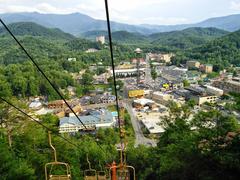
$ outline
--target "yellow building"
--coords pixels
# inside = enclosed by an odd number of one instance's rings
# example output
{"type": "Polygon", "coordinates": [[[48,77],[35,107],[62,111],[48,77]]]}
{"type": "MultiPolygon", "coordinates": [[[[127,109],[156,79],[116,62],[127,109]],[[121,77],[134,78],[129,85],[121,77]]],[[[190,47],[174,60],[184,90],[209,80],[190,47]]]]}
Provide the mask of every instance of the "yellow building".
{"type": "Polygon", "coordinates": [[[213,65],[209,64],[205,64],[200,66],[200,70],[205,73],[212,73],[213,71],[213,65]]]}
{"type": "Polygon", "coordinates": [[[200,62],[196,61],[187,61],[187,66],[189,69],[196,68],[198,69],[200,66],[200,62]]]}
{"type": "Polygon", "coordinates": [[[129,98],[139,97],[143,97],[144,95],[144,90],[132,90],[128,91],[128,94],[129,98]]]}

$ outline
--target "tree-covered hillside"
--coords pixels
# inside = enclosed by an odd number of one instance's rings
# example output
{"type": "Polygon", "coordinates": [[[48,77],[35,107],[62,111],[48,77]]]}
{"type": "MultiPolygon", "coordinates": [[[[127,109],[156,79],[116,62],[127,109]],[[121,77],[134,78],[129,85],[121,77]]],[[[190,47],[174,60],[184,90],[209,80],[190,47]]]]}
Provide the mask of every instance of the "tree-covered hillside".
{"type": "MultiPolygon", "coordinates": [[[[238,119],[229,113],[222,113],[212,106],[208,107],[208,112],[202,111],[195,111],[189,102],[180,107],[174,103],[169,103],[169,116],[162,118],[162,125],[166,131],[156,137],[159,141],[156,147],[148,147],[144,146],[134,147],[131,143],[127,145],[126,160],[128,164],[134,166],[136,170],[136,179],[165,180],[199,180],[217,180],[221,179],[238,180],[240,176],[240,128],[238,119]],[[193,117],[190,112],[196,112],[193,117]]],[[[51,35],[47,32],[43,33],[36,29],[29,26],[29,30],[16,29],[16,31],[25,31],[20,33],[16,32],[18,38],[29,53],[35,60],[51,80],[56,87],[62,92],[67,99],[69,93],[65,91],[68,86],[76,87],[76,93],[85,92],[87,84],[93,85],[93,74],[99,71],[91,71],[90,65],[98,66],[100,62],[104,65],[110,65],[111,61],[108,46],[102,45],[95,42],[74,37],[70,39],[51,35]],[[89,48],[97,48],[99,52],[89,53],[84,51],[89,48]],[[87,70],[83,73],[81,81],[75,78],[83,70],[87,70]],[[67,58],[76,58],[70,62],[67,58]]],[[[0,101],[0,179],[44,179],[44,164],[53,160],[52,151],[48,144],[46,129],[30,120],[2,101],[0,101]]],[[[220,69],[232,63],[238,65],[240,61],[240,31],[215,39],[214,38],[221,36],[221,32],[217,32],[213,29],[204,30],[200,29],[189,29],[184,32],[178,32],[179,36],[172,34],[169,38],[177,37],[175,41],[186,41],[184,47],[179,47],[175,44],[153,43],[148,43],[141,42],[141,35],[123,32],[112,34],[126,44],[120,44],[114,43],[114,58],[116,66],[120,61],[129,60],[135,56],[134,49],[139,46],[146,53],[151,51],[162,52],[175,52],[174,63],[179,63],[193,58],[205,62],[213,63],[215,68],[220,69]],[[201,37],[208,43],[199,46],[201,37]],[[127,40],[133,44],[127,44],[127,40]],[[186,50],[181,48],[190,47],[186,50]]],[[[8,98],[11,102],[28,113],[32,113],[27,107],[28,98],[41,95],[49,100],[60,99],[14,41],[8,34],[4,33],[0,37],[0,97],[8,98]]],[[[64,134],[64,137],[74,143],[78,148],[60,139],[56,134],[52,136],[53,143],[57,150],[58,160],[70,163],[72,179],[83,180],[83,171],[89,167],[86,158],[88,154],[93,169],[100,170],[99,163],[105,168],[114,161],[120,163],[116,146],[119,142],[118,129],[114,128],[99,129],[96,134],[64,134]],[[97,145],[101,143],[101,148],[97,145]]],[[[59,124],[59,119],[55,116],[48,114],[37,117],[41,123],[56,132],[59,124]]],[[[107,79],[112,89],[112,78],[107,79]]],[[[124,125],[129,127],[130,120],[124,125]]],[[[152,40],[159,36],[155,35],[152,40]]],[[[60,168],[58,173],[63,172],[60,168]]],[[[164,39],[169,43],[169,39],[164,39]]],[[[237,100],[236,105],[240,104],[237,100]]]]}
{"type": "MultiPolygon", "coordinates": [[[[228,34],[229,32],[222,30],[214,28],[189,28],[181,31],[177,31],[158,33],[152,34],[147,36],[139,33],[135,33],[124,31],[118,31],[112,32],[112,38],[114,42],[125,44],[129,44],[143,46],[141,45],[146,44],[150,46],[165,46],[171,48],[183,49],[190,48],[194,46],[202,45],[203,44],[209,41],[223,36],[228,34]]],[[[90,31],[83,34],[82,35],[83,37],[94,40],[94,37],[101,35],[105,35],[108,40],[107,31],[90,31]]]]}
{"type": "Polygon", "coordinates": [[[213,67],[215,71],[218,71],[224,69],[228,67],[232,64],[236,66],[240,66],[240,31],[237,31],[217,39],[208,42],[200,46],[191,48],[184,52],[180,51],[179,50],[173,60],[175,64],[185,63],[187,60],[191,59],[195,59],[200,61],[204,63],[209,63],[214,65],[213,67]]]}
{"type": "Polygon", "coordinates": [[[135,44],[148,43],[148,37],[145,36],[139,33],[132,33],[125,31],[117,31],[112,33],[112,37],[114,42],[128,44],[135,44]]]}
{"type": "Polygon", "coordinates": [[[159,33],[150,35],[149,37],[152,41],[152,44],[157,45],[161,45],[183,49],[190,48],[197,45],[201,45],[209,41],[225,35],[229,33],[226,31],[214,28],[189,28],[181,31],[176,31],[163,33],[159,33]]]}
{"type": "Polygon", "coordinates": [[[196,59],[200,59],[204,60],[208,62],[213,62],[216,64],[221,64],[223,68],[229,64],[233,64],[237,66],[240,66],[240,31],[235,32],[223,37],[210,42],[198,48],[194,48],[191,53],[191,57],[192,57],[196,59]]]}
{"type": "MultiPolygon", "coordinates": [[[[9,28],[14,35],[19,36],[29,35],[34,36],[39,36],[47,38],[60,39],[70,40],[75,38],[73,35],[66,33],[57,28],[53,29],[47,28],[43,26],[39,25],[35,23],[29,22],[21,22],[17,23],[13,23],[8,25],[9,28]]],[[[4,27],[0,27],[0,35],[8,35],[8,33],[4,27]]]]}

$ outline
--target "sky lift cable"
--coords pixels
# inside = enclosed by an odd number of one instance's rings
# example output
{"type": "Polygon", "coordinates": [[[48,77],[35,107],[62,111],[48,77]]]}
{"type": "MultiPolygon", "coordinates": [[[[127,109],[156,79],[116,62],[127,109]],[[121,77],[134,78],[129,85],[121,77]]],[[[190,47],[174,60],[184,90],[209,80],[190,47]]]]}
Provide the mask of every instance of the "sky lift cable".
{"type": "MultiPolygon", "coordinates": [[[[52,132],[53,133],[57,136],[64,140],[65,141],[73,146],[78,149],[80,149],[82,148],[78,145],[72,142],[66,138],[57,133],[55,133],[55,131],[45,125],[28,114],[22,110],[18,107],[16,106],[12,103],[5,99],[0,96],[0,100],[1,100],[14,108],[18,111],[20,112],[29,118],[43,127],[47,130],[52,132]]],[[[105,151],[100,144],[96,141],[95,141],[96,143],[105,155],[106,152],[105,151]]],[[[104,160],[106,164],[107,164],[106,160],[104,160]]],[[[110,158],[113,159],[113,157],[110,158]]]]}
{"type": "Polygon", "coordinates": [[[120,115],[119,100],[118,96],[117,87],[115,71],[115,67],[113,53],[112,41],[111,28],[109,15],[108,2],[109,1],[105,0],[105,8],[107,21],[107,25],[109,40],[110,51],[111,57],[111,63],[113,74],[114,88],[116,99],[116,105],[118,116],[118,121],[119,131],[121,142],[122,140],[121,134],[120,130],[121,128],[120,119],[120,115]]]}
{"type": "MultiPolygon", "coordinates": [[[[32,57],[23,46],[3,21],[0,17],[0,21],[1,23],[12,37],[17,43],[27,56],[32,62],[36,67],[38,70],[48,82],[52,87],[55,91],[65,103],[68,107],[74,114],[86,130],[87,128],[71,107],[63,96],[53,84],[47,76],[43,71],[38,65],[32,57]]],[[[108,4],[107,0],[105,0],[105,7],[107,20],[107,24],[109,40],[110,48],[111,60],[111,64],[113,71],[114,88],[116,99],[116,106],[118,114],[118,116],[119,122],[120,120],[120,115],[119,100],[118,96],[116,79],[115,70],[115,66],[113,56],[112,40],[110,23],[109,16],[108,4]]],[[[20,109],[11,103],[1,97],[0,98],[2,100],[16,109],[30,118],[36,122],[49,130],[51,130],[46,126],[36,120],[20,109]]],[[[73,145],[74,144],[65,138],[59,135],[58,136],[67,141],[71,144],[73,145]]],[[[121,127],[120,122],[118,124],[120,129],[121,127]]],[[[102,147],[96,142],[99,146],[102,150],[102,147]]],[[[122,139],[121,135],[120,134],[120,139],[122,139]]],[[[76,146],[75,143],[74,146],[76,146]]]]}
{"type": "Polygon", "coordinates": [[[43,127],[49,131],[53,132],[53,133],[67,142],[76,147],[79,148],[78,145],[75,144],[71,142],[71,141],[64,137],[56,133],[54,133],[54,131],[42,123],[31,116],[22,110],[18,107],[13,104],[7,100],[1,97],[0,98],[0,99],[17,110],[29,118],[43,127]]]}
{"type": "MultiPolygon", "coordinates": [[[[114,87],[116,98],[116,104],[118,115],[119,136],[120,136],[121,149],[120,168],[124,168],[123,169],[127,167],[133,169],[133,175],[134,173],[133,179],[135,180],[135,168],[131,166],[126,165],[126,161],[125,163],[124,160],[126,157],[126,155],[124,159],[123,157],[124,153],[125,145],[126,145],[124,133],[122,130],[124,131],[124,127],[122,128],[121,124],[123,124],[119,121],[121,121],[121,118],[125,119],[123,118],[125,117],[121,117],[121,113],[123,111],[122,107],[119,106],[119,102],[117,88],[116,78],[115,71],[114,59],[113,54],[112,39],[111,32],[111,28],[109,14],[108,4],[108,0],[105,0],[105,8],[107,20],[108,34],[109,38],[109,42],[111,58],[112,67],[113,73],[114,87]],[[120,109],[121,107],[121,111],[120,109]],[[123,135],[121,134],[123,133],[123,135]]],[[[125,179],[129,179],[126,174],[123,178],[125,179]]]]}
{"type": "MultiPolygon", "coordinates": [[[[53,84],[47,76],[34,60],[31,56],[19,41],[6,25],[0,17],[0,21],[1,23],[12,37],[17,43],[20,47],[25,53],[32,62],[37,68],[38,70],[49,83],[55,91],[65,103],[68,107],[74,114],[76,117],[86,130],[88,130],[87,129],[86,125],[82,122],[79,116],[77,116],[77,115],[62,95],[53,84]]],[[[103,147],[98,143],[100,142],[95,141],[96,143],[105,154],[103,147]]],[[[12,106],[21,112],[29,117],[30,116],[25,113],[23,113],[23,111],[15,106],[12,106]]],[[[1,99],[10,105],[6,100],[1,97],[0,97],[1,99]]],[[[48,129],[50,128],[46,127],[44,128],[48,128],[48,129]]],[[[32,116],[31,119],[33,119],[32,116]]],[[[37,122],[39,123],[38,120],[37,122]]],[[[61,137],[63,138],[62,135],[61,137]]],[[[112,160],[112,157],[111,158],[112,160]]]]}
{"type": "Polygon", "coordinates": [[[47,76],[34,60],[23,46],[15,36],[10,30],[7,26],[0,17],[0,21],[1,23],[12,37],[17,43],[24,52],[32,62],[37,68],[38,70],[44,77],[52,87],[55,91],[65,103],[67,106],[73,113],[77,118],[79,122],[83,125],[83,126],[87,131],[87,127],[85,125],[77,115],[69,104],[63,96],[53,84],[47,76]]]}

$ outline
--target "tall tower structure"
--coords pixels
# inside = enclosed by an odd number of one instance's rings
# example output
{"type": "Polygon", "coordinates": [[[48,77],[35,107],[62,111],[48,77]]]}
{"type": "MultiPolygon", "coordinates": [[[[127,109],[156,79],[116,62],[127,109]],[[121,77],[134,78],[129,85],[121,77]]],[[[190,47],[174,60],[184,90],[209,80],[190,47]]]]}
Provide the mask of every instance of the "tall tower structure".
{"type": "Polygon", "coordinates": [[[96,42],[100,42],[101,44],[105,44],[105,36],[97,36],[96,38],[96,42]]]}
{"type": "Polygon", "coordinates": [[[143,51],[139,48],[137,48],[134,52],[136,53],[137,65],[136,63],[137,69],[137,87],[139,85],[140,81],[140,60],[142,52],[143,51]]]}

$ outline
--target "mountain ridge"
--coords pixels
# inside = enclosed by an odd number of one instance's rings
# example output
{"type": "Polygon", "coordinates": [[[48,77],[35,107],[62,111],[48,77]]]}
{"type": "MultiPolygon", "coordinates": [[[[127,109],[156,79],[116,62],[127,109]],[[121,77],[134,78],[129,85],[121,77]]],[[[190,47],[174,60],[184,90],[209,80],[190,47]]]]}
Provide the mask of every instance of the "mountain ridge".
{"type": "MultiPolygon", "coordinates": [[[[36,23],[32,22],[18,22],[16,23],[12,23],[8,25],[8,27],[14,35],[21,36],[27,35],[51,38],[55,38],[60,39],[70,40],[75,38],[76,37],[68,33],[66,33],[61,30],[57,28],[47,28],[36,23]]],[[[7,35],[8,33],[4,27],[0,27],[0,35],[7,35]]]]}
{"type": "MultiPolygon", "coordinates": [[[[75,35],[79,36],[83,33],[88,31],[103,30],[107,29],[106,21],[104,20],[95,19],[91,17],[84,14],[79,13],[65,14],[42,14],[36,12],[32,13],[14,13],[0,14],[1,18],[8,23],[19,22],[25,21],[26,22],[34,22],[41,25],[46,26],[44,27],[58,28],[65,32],[75,35]]],[[[177,30],[182,30],[191,27],[213,27],[233,32],[240,29],[240,14],[235,14],[233,15],[211,18],[201,22],[192,24],[168,25],[133,25],[115,22],[113,20],[111,23],[112,27],[112,31],[121,31],[136,32],[148,35],[149,34],[160,32],[167,32],[177,30]]]]}

